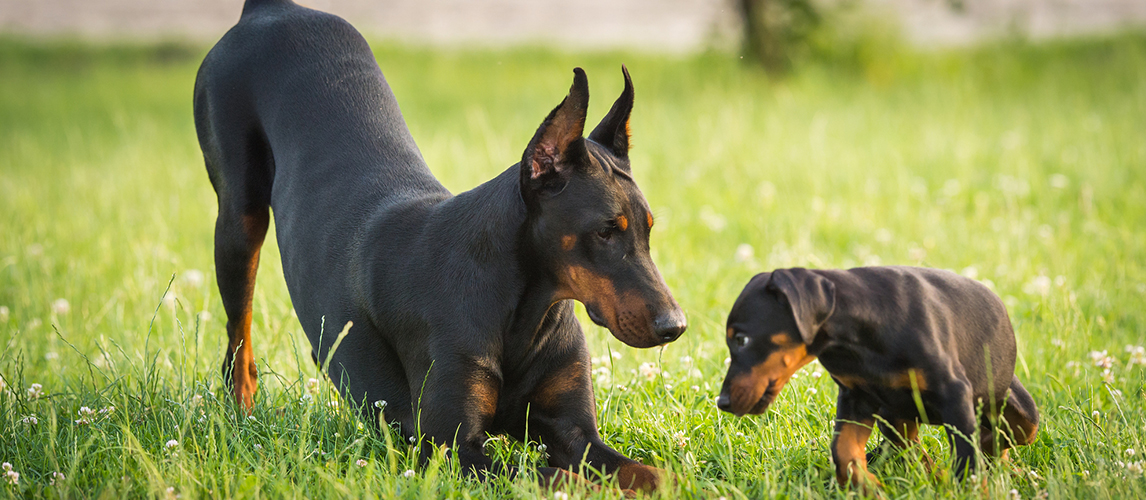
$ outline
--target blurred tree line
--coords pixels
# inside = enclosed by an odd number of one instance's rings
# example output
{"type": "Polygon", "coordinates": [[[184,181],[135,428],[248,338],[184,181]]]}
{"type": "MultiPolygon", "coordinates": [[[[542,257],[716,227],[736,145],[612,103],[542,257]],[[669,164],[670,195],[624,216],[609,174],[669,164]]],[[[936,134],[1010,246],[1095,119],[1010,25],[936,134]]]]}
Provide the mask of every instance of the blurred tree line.
{"type": "MultiPolygon", "coordinates": [[[[898,47],[897,34],[887,19],[864,18],[859,0],[736,0],[744,31],[742,50],[745,60],[758,64],[769,74],[780,76],[790,72],[802,60],[819,59],[861,70],[877,62],[873,58],[892,55],[898,47]]],[[[939,0],[954,12],[965,12],[965,0],[939,0]]]]}

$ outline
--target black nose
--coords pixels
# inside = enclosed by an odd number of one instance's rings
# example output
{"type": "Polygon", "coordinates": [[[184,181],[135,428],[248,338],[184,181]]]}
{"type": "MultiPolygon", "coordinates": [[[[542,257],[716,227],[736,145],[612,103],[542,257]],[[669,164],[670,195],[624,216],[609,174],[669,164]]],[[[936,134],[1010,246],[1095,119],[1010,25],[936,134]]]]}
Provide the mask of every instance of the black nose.
{"type": "Polygon", "coordinates": [[[655,333],[665,342],[672,342],[681,336],[687,328],[687,324],[683,312],[679,309],[674,309],[672,312],[662,314],[655,319],[653,325],[655,333]]]}
{"type": "Polygon", "coordinates": [[[730,410],[730,400],[727,394],[721,394],[717,399],[716,403],[719,409],[726,412],[730,410]]]}

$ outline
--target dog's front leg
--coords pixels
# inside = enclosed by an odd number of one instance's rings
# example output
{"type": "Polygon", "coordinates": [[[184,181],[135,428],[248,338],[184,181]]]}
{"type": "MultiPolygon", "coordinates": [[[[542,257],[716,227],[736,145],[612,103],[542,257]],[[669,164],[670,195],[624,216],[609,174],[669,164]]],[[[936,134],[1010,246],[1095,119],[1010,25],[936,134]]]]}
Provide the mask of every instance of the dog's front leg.
{"type": "Polygon", "coordinates": [[[857,488],[866,495],[881,496],[878,489],[880,485],[879,481],[868,471],[865,451],[867,442],[873,430],[875,407],[858,393],[841,385],[837,401],[837,411],[833,439],[830,446],[833,460],[835,464],[837,480],[840,486],[845,488],[849,486],[857,488]]]}
{"type": "Polygon", "coordinates": [[[645,465],[629,458],[605,444],[599,436],[596,418],[596,407],[588,368],[588,359],[568,363],[565,368],[556,370],[543,381],[530,399],[530,432],[538,432],[547,449],[550,466],[577,472],[582,464],[602,473],[615,477],[619,486],[627,490],[653,491],[658,489],[667,473],[660,469],[645,465]]]}
{"type": "Polygon", "coordinates": [[[421,434],[428,441],[422,445],[422,457],[424,462],[438,445],[454,446],[463,473],[485,479],[487,474],[511,472],[496,466],[484,452],[484,443],[495,414],[501,384],[500,375],[483,363],[470,356],[438,356],[428,373],[415,380],[425,380],[424,386],[414,388],[415,407],[415,414],[421,434]]]}

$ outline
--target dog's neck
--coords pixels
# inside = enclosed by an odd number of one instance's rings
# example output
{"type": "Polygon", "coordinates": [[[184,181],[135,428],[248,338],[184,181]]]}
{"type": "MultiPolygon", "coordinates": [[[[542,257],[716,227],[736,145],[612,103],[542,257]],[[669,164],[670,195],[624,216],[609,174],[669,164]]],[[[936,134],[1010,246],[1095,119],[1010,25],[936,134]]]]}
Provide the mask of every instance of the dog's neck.
{"type": "Polygon", "coordinates": [[[859,360],[869,358],[873,352],[882,352],[885,348],[879,335],[870,335],[870,326],[865,324],[868,309],[855,302],[855,297],[846,293],[837,281],[837,293],[834,313],[825,321],[813,342],[808,348],[809,352],[819,358],[822,365],[832,374],[841,373],[850,374],[861,373],[864,369],[859,360]]]}
{"type": "Polygon", "coordinates": [[[501,275],[506,277],[502,282],[495,284],[497,291],[516,298],[506,325],[509,332],[535,334],[543,325],[552,306],[559,302],[559,286],[551,271],[538,265],[536,255],[532,247],[530,221],[520,185],[520,166],[516,163],[494,178],[451,199],[452,218],[456,218],[457,241],[468,241],[474,258],[491,266],[507,266],[511,269],[501,275]]]}

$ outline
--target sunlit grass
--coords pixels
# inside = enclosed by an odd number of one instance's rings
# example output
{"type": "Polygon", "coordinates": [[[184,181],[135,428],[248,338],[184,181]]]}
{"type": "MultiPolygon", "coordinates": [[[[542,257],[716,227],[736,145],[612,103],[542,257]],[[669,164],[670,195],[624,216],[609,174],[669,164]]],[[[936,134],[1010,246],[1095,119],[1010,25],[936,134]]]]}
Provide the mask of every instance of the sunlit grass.
{"type": "MultiPolygon", "coordinates": [[[[720,54],[679,59],[635,54],[571,54],[534,50],[455,52],[377,46],[378,57],[428,165],[455,192],[470,188],[514,163],[539,122],[567,91],[575,64],[585,67],[591,82],[590,122],[600,119],[621,89],[620,64],[627,63],[635,82],[633,171],[656,215],[653,255],[692,324],[686,336],[662,350],[636,351],[583,320],[593,353],[600,426],[606,439],[625,454],[673,471],[680,481],[667,497],[839,497],[828,454],[836,388],[817,363],[801,371],[765,416],[737,419],[718,412],[712,402],[724,374],[723,320],[732,301],[751,274],[778,267],[907,264],[949,268],[985,282],[1005,299],[1021,346],[1017,372],[1043,411],[1039,440],[985,475],[988,493],[1026,498],[1141,497],[1145,496],[1146,366],[1132,347],[1146,342],[1146,37],[1035,45],[1007,44],[959,52],[899,56],[871,71],[814,66],[778,83],[720,54]]],[[[192,497],[553,497],[525,479],[476,482],[460,479],[454,461],[438,458],[423,468],[397,434],[370,432],[331,392],[310,361],[309,346],[292,312],[272,234],[265,248],[255,300],[254,345],[263,374],[252,420],[230,409],[220,377],[225,320],[213,278],[212,243],[215,199],[201,163],[191,117],[191,88],[204,47],[99,47],[2,41],[0,45],[0,341],[0,459],[20,475],[15,485],[0,475],[2,494],[80,497],[177,494],[192,497]]],[[[882,459],[872,466],[892,498],[978,497],[983,488],[928,476],[911,450],[906,460],[882,459]]],[[[501,439],[487,445],[493,457],[525,467],[544,463],[538,447],[501,439]]],[[[925,449],[945,468],[949,455],[940,429],[924,432],[925,449]]],[[[619,496],[608,490],[572,495],[619,496]]]]}

